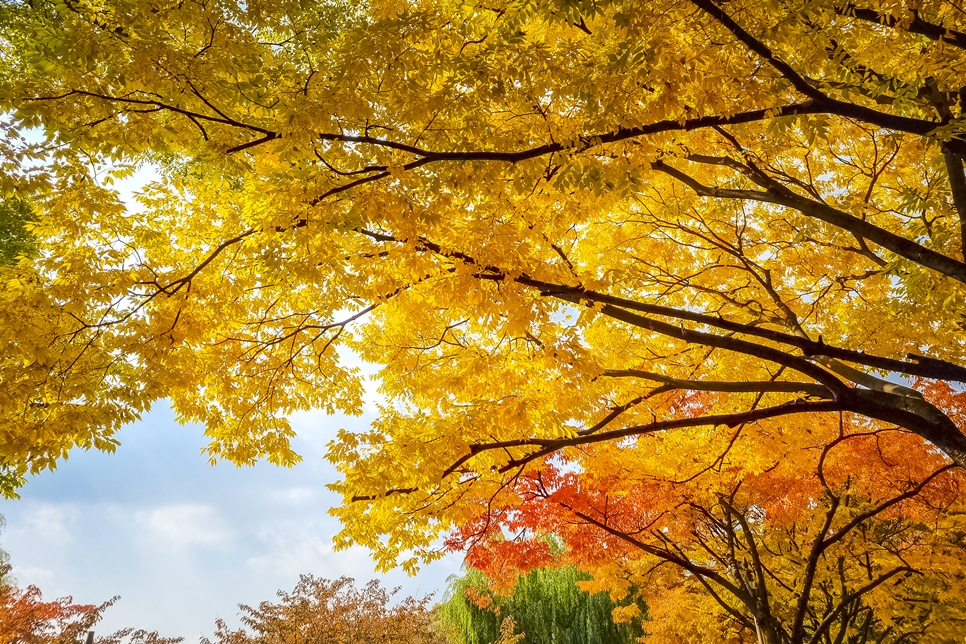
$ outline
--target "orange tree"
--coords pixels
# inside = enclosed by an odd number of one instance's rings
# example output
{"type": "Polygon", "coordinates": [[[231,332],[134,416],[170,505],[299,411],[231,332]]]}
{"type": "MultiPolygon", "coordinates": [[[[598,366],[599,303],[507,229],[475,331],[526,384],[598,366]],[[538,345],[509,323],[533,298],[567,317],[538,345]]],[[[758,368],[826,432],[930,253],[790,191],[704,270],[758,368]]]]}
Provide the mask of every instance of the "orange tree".
{"type": "Polygon", "coordinates": [[[21,643],[26,644],[41,644],[49,642],[65,642],[81,640],[86,633],[100,618],[101,613],[110,603],[99,606],[74,604],[70,598],[63,598],[50,602],[44,602],[38,588],[31,586],[23,591],[18,590],[14,584],[5,584],[0,587],[0,642],[7,644],[21,643]]]}
{"type": "MultiPolygon", "coordinates": [[[[50,601],[44,601],[40,589],[32,585],[21,591],[9,576],[10,565],[0,564],[0,630],[0,644],[68,644],[84,641],[87,634],[102,618],[104,611],[117,601],[118,596],[99,605],[74,603],[71,597],[65,597],[50,601]]],[[[109,636],[96,638],[97,644],[179,644],[183,638],[162,638],[158,633],[131,629],[123,629],[109,636]]]]}
{"type": "MultiPolygon", "coordinates": [[[[963,217],[966,207],[962,105],[966,16],[950,2],[804,0],[750,1],[442,0],[343,2],[36,0],[1,4],[4,131],[1,188],[36,204],[35,253],[3,268],[0,314],[0,449],[11,494],[21,474],[51,467],[74,447],[114,449],[116,430],[163,397],[171,400],[181,419],[204,424],[211,460],[295,462],[286,415],[307,408],[359,412],[363,384],[338,354],[349,350],[378,365],[384,404],[370,432],[337,434],[329,455],[343,472],[340,545],[365,544],[385,567],[437,558],[440,537],[485,515],[513,513],[525,497],[527,476],[560,460],[574,477],[658,467],[670,484],[691,470],[722,470],[733,484],[762,474],[778,457],[805,479],[819,470],[801,456],[827,444],[840,418],[844,434],[894,430],[911,433],[903,449],[914,462],[966,463],[959,388],[965,379],[963,334],[963,217]],[[109,184],[143,162],[158,172],[133,209],[124,207],[109,184]]],[[[748,515],[758,501],[736,496],[730,516],[748,515]]],[[[861,493],[868,504],[892,497],[877,487],[861,493]]],[[[701,508],[722,521],[722,505],[704,500],[701,508]]],[[[833,485],[814,499],[846,494],[833,485]]]]}
{"type": "MultiPolygon", "coordinates": [[[[836,642],[954,642],[966,623],[963,485],[963,474],[937,454],[919,458],[917,438],[900,430],[859,427],[844,419],[840,427],[813,425],[809,442],[794,444],[769,432],[746,427],[736,442],[717,443],[718,458],[669,469],[657,455],[670,446],[660,438],[632,446],[633,459],[620,455],[621,466],[583,472],[563,457],[521,474],[515,488],[520,498],[512,508],[479,505],[476,520],[468,521],[448,541],[453,548],[468,548],[469,563],[502,579],[550,559],[542,534],[552,531],[566,540],[568,561],[595,573],[594,580],[580,584],[590,591],[608,590],[617,597],[639,592],[648,607],[647,634],[662,642],[765,642],[770,644],[836,642]],[[752,474],[739,463],[753,447],[762,453],[765,442],[772,462],[752,474]]],[[[590,447],[599,464],[615,458],[613,445],[590,447]]]]}
{"type": "Polygon", "coordinates": [[[374,579],[358,590],[351,579],[344,576],[335,581],[303,575],[292,593],[279,592],[279,603],[263,602],[256,608],[241,605],[243,629],[232,630],[221,620],[217,621],[216,644],[320,644],[358,642],[362,644],[442,644],[429,607],[429,598],[416,599],[408,597],[394,606],[388,605],[396,591],[388,592],[374,579]]]}

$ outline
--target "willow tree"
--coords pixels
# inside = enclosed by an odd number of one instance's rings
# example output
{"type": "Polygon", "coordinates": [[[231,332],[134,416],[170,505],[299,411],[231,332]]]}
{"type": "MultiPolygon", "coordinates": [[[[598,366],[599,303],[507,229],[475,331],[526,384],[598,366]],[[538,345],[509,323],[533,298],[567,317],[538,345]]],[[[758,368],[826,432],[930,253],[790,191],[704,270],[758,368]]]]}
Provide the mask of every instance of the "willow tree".
{"type": "Polygon", "coordinates": [[[453,644],[490,644],[498,640],[502,623],[508,617],[513,618],[516,629],[523,633],[526,644],[634,644],[645,634],[640,623],[647,609],[639,604],[632,593],[625,593],[617,603],[606,593],[587,593],[578,586],[591,580],[590,575],[569,566],[532,569],[527,575],[511,580],[513,589],[499,588],[499,577],[492,579],[477,570],[467,570],[463,575],[451,577],[438,611],[443,631],[453,644]],[[496,581],[499,590],[495,592],[492,587],[496,581]]]}
{"type": "Polygon", "coordinates": [[[378,365],[384,404],[370,432],[337,434],[329,455],[343,472],[340,544],[368,545],[384,567],[439,557],[438,537],[481,516],[513,517],[522,475],[556,461],[576,472],[620,472],[646,458],[666,473],[726,470],[739,481],[831,440],[825,429],[812,445],[814,427],[911,433],[909,457],[931,462],[936,450],[959,467],[966,465],[966,441],[957,412],[964,365],[963,241],[966,183],[961,95],[966,82],[966,15],[943,0],[614,1],[576,0],[375,0],[371,2],[37,0],[2,4],[3,189],[37,203],[38,256],[4,268],[0,313],[0,456],[14,474],[48,469],[75,447],[114,449],[116,430],[161,399],[169,398],[181,419],[204,425],[211,460],[295,462],[287,414],[304,408],[359,412],[363,383],[338,354],[349,350],[378,365]],[[132,210],[124,207],[108,180],[148,163],[159,173],[132,210]],[[43,142],[17,134],[38,127],[43,142]]]}

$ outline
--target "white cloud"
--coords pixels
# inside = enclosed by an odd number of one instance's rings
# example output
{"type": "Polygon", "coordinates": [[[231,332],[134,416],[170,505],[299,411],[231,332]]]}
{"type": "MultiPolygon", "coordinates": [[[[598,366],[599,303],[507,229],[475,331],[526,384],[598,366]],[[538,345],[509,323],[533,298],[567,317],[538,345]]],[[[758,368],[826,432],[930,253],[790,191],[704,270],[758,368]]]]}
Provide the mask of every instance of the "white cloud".
{"type": "Polygon", "coordinates": [[[287,521],[285,525],[277,525],[259,531],[258,538],[264,544],[258,556],[250,557],[246,560],[247,566],[256,572],[292,577],[305,573],[321,574],[325,576],[332,576],[325,571],[332,566],[337,555],[331,548],[331,537],[322,535],[312,530],[312,526],[301,526],[287,521]]]}
{"type": "Polygon", "coordinates": [[[71,595],[81,603],[98,603],[117,594],[122,597],[98,626],[99,634],[129,627],[157,630],[168,636],[187,636],[186,644],[197,644],[199,634],[210,634],[215,616],[224,617],[232,627],[238,627],[237,603],[254,604],[273,599],[278,589],[292,590],[300,574],[310,573],[322,578],[354,577],[359,585],[377,576],[387,588],[403,586],[400,597],[443,589],[447,576],[459,569],[460,557],[453,556],[425,567],[415,579],[400,570],[376,575],[370,553],[358,547],[334,553],[330,539],[341,527],[326,511],[341,500],[324,486],[340,476],[322,457],[337,427],[365,428],[372,418],[327,417],[319,412],[299,414],[292,423],[300,433],[295,442],[306,460],[290,470],[261,463],[252,468],[212,467],[198,454],[205,441],[201,428],[177,426],[170,410],[158,408],[133,427],[125,429],[118,453],[80,452],[51,473],[32,479],[17,501],[0,500],[0,513],[7,517],[7,528],[0,537],[0,545],[10,552],[15,575],[23,585],[36,583],[48,598],[71,595]]]}
{"type": "Polygon", "coordinates": [[[399,585],[406,587],[402,595],[441,591],[445,579],[459,568],[459,562],[454,560],[443,561],[434,565],[434,572],[428,575],[424,573],[425,585],[407,575],[399,568],[388,575],[376,573],[371,553],[363,547],[353,547],[338,551],[333,550],[331,526],[325,527],[316,523],[302,523],[295,521],[286,521],[260,529],[257,536],[262,545],[258,548],[259,554],[246,559],[246,566],[257,576],[276,580],[283,585],[290,584],[302,574],[310,574],[320,577],[333,579],[345,576],[352,577],[360,585],[375,577],[380,579],[387,588],[393,588],[399,585]]]}
{"type": "Polygon", "coordinates": [[[55,573],[47,569],[34,566],[15,566],[12,571],[18,586],[23,587],[30,585],[34,585],[47,590],[55,577],[55,573]]]}
{"type": "Polygon", "coordinates": [[[214,547],[223,545],[232,539],[233,533],[228,525],[211,506],[199,504],[178,504],[163,506],[153,510],[138,512],[135,519],[152,539],[174,548],[182,548],[191,546],[214,547]]]}
{"type": "Polygon", "coordinates": [[[68,524],[73,522],[77,514],[77,509],[70,505],[39,504],[30,510],[24,520],[27,530],[41,540],[51,544],[61,545],[69,543],[73,538],[68,524]]]}
{"type": "Polygon", "coordinates": [[[307,504],[316,500],[319,493],[317,489],[306,486],[297,486],[293,487],[280,489],[273,491],[272,498],[278,501],[293,504],[307,504]]]}

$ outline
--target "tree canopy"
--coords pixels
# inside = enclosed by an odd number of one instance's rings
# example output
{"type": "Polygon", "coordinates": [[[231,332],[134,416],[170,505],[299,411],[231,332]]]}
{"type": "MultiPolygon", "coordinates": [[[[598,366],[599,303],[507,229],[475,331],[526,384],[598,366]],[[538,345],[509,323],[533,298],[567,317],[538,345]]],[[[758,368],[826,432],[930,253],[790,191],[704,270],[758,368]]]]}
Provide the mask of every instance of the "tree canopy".
{"type": "Polygon", "coordinates": [[[429,597],[418,599],[409,596],[394,606],[388,605],[395,591],[387,591],[374,579],[358,590],[348,576],[331,581],[303,574],[292,593],[278,591],[279,603],[261,602],[257,608],[241,605],[243,628],[231,630],[222,619],[216,621],[215,644],[339,644],[353,642],[364,644],[443,644],[443,639],[438,635],[429,606],[429,597]]]}
{"type": "Polygon", "coordinates": [[[438,608],[442,629],[453,644],[489,644],[498,641],[505,618],[512,618],[514,627],[524,633],[524,642],[531,644],[634,644],[645,634],[640,624],[647,610],[632,597],[626,597],[624,602],[615,603],[606,592],[591,594],[580,589],[579,584],[590,581],[592,576],[571,566],[536,568],[518,579],[509,580],[514,584],[509,592],[493,592],[492,587],[501,578],[491,579],[477,569],[449,579],[446,595],[438,608]]]}
{"type": "MultiPolygon", "coordinates": [[[[383,405],[369,432],[338,432],[329,453],[342,472],[339,545],[367,545],[384,568],[440,557],[440,539],[471,554],[493,551],[527,570],[547,556],[533,535],[568,532],[574,524],[634,546],[640,567],[607,576],[603,559],[587,559],[615,589],[660,559],[684,593],[701,584],[711,620],[740,640],[756,630],[768,641],[804,642],[888,631],[889,604],[873,591],[906,579],[931,579],[924,596],[944,598],[959,587],[926,553],[957,549],[960,468],[966,466],[964,304],[966,13],[947,0],[656,0],[374,0],[370,2],[37,0],[0,4],[4,194],[34,203],[36,254],[0,268],[0,456],[10,478],[52,467],[74,447],[112,450],[116,431],[161,399],[170,399],[181,420],[203,423],[212,461],[296,463],[287,416],[300,408],[359,413],[364,383],[340,356],[350,351],[377,365],[383,405]],[[159,173],[127,208],[110,184],[144,163],[159,173]],[[778,615],[764,599],[794,591],[805,599],[778,615]],[[789,551],[820,553],[797,561],[789,551]]],[[[915,617],[922,638],[939,636],[958,616],[915,617]]]]}
{"type": "MultiPolygon", "coordinates": [[[[103,617],[104,611],[115,603],[120,597],[115,597],[99,605],[75,603],[72,597],[64,597],[51,601],[44,601],[41,590],[32,584],[21,590],[10,575],[11,568],[5,557],[0,559],[0,644],[78,644],[90,637],[90,631],[103,617]]],[[[162,637],[155,631],[149,632],[143,629],[125,628],[107,636],[99,636],[92,641],[96,644],[181,644],[183,638],[162,637]]]]}

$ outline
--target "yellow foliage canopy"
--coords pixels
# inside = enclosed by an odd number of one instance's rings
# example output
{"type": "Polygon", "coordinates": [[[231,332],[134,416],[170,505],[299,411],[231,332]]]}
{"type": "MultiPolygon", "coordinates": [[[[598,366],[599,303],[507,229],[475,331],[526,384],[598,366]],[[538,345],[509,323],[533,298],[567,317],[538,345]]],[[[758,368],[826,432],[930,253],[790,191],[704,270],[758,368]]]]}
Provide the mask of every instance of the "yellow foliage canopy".
{"type": "MultiPolygon", "coordinates": [[[[525,476],[558,462],[580,477],[657,478],[712,513],[725,507],[672,484],[696,472],[723,472],[716,494],[781,464],[816,481],[814,457],[842,432],[898,431],[915,467],[966,466],[961,390],[965,381],[963,219],[966,203],[961,97],[966,87],[966,14],[944,0],[779,0],[770,2],[538,0],[377,0],[371,2],[39,0],[0,5],[3,111],[8,115],[0,187],[36,204],[38,255],[0,268],[0,453],[13,491],[17,476],[51,467],[74,447],[114,449],[116,429],[165,397],[183,420],[204,423],[211,459],[295,463],[286,415],[307,408],[359,412],[360,376],[338,359],[347,349],[376,364],[385,405],[368,433],[339,432],[329,454],[343,472],[340,544],[366,544],[386,567],[439,557],[438,538],[490,511],[512,513],[525,499],[525,476]],[[145,162],[160,174],[126,210],[109,182],[145,162]],[[40,143],[20,131],[40,127],[40,143]]],[[[799,496],[799,520],[842,491],[831,486],[799,496]]],[[[745,515],[758,501],[737,498],[730,516],[745,515]]],[[[886,489],[863,492],[864,503],[889,497],[886,489]]],[[[928,474],[924,468],[906,481],[917,486],[928,474]]]]}

